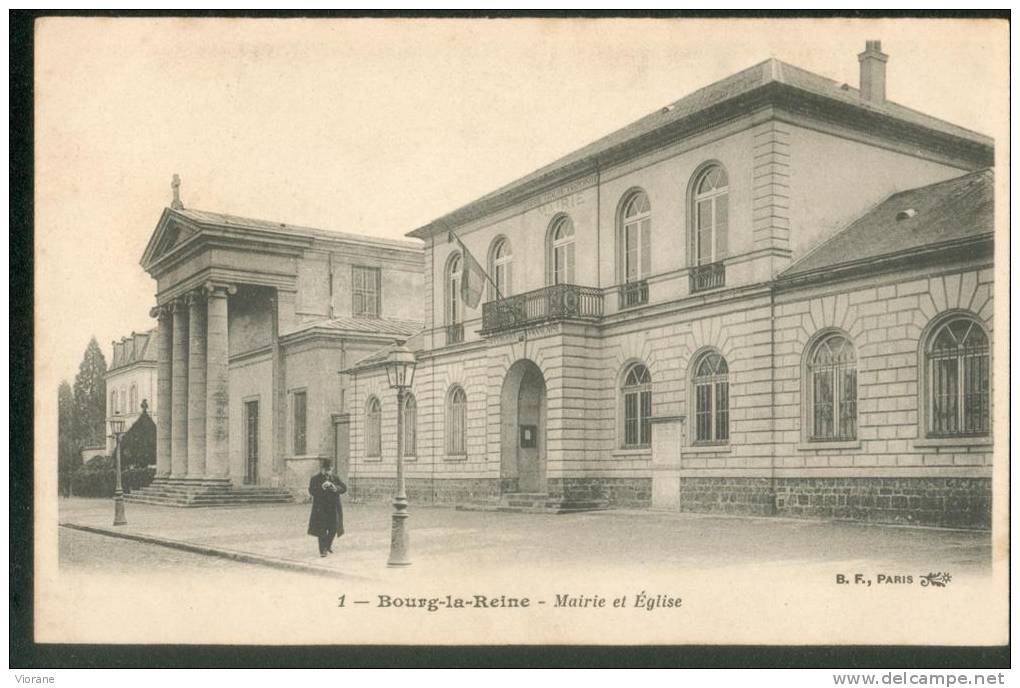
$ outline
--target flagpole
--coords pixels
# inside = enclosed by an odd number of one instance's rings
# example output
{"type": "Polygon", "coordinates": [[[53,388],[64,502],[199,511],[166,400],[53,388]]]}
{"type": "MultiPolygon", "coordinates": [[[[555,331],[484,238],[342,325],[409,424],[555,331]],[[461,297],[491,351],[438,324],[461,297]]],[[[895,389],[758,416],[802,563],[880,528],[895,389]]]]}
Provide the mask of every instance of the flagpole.
{"type": "Polygon", "coordinates": [[[485,268],[473,255],[456,234],[454,234],[452,230],[448,230],[448,237],[452,237],[466,254],[470,254],[475,263],[479,266],[483,275],[492,286],[496,294],[497,301],[506,301],[506,300],[501,293],[497,284],[492,279],[485,268]]]}

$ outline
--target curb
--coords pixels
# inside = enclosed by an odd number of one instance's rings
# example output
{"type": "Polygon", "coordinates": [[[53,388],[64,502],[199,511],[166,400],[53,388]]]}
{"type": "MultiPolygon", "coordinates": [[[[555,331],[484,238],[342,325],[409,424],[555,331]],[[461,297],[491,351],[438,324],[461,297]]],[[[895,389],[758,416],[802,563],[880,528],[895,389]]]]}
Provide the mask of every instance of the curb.
{"type": "Polygon", "coordinates": [[[277,569],[293,571],[315,575],[352,580],[370,581],[375,579],[346,573],[331,569],[293,560],[277,558],[234,550],[218,548],[189,542],[119,530],[67,522],[63,522],[58,525],[64,528],[160,546],[196,554],[217,557],[243,563],[254,564],[277,569]]]}

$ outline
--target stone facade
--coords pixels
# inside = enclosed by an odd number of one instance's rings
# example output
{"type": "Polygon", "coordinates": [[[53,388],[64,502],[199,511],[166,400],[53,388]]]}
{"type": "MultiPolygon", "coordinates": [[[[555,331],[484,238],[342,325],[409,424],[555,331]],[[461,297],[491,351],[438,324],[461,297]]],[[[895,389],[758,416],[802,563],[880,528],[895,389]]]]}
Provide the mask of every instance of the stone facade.
{"type": "MultiPolygon", "coordinates": [[[[159,413],[156,396],[158,331],[154,329],[146,332],[132,334],[112,343],[111,364],[107,371],[105,378],[107,393],[107,426],[111,420],[123,420],[125,429],[129,429],[139,417],[143,400],[147,405],[147,413],[158,422],[159,413]]],[[[105,452],[110,455],[114,450],[115,439],[107,432],[105,452]]]]}
{"type": "Polygon", "coordinates": [[[336,419],[346,413],[348,378],[341,373],[351,363],[384,345],[403,340],[419,329],[422,252],[414,243],[383,240],[187,209],[177,200],[164,211],[141,262],[158,283],[157,304],[152,313],[160,322],[154,347],[155,406],[165,411],[157,417],[157,480],[192,481],[198,487],[225,480],[237,487],[288,487],[301,497],[322,458],[347,470],[346,448],[339,443],[336,419]],[[356,299],[352,282],[357,272],[359,281],[356,299]]]}
{"type": "MultiPolygon", "coordinates": [[[[991,141],[959,130],[957,143],[946,145],[946,123],[897,120],[900,127],[915,127],[908,145],[839,94],[839,113],[823,118],[789,95],[726,116],[693,118],[684,134],[591,154],[587,168],[573,157],[557,182],[527,178],[410,234],[425,241],[425,330],[407,343],[417,354],[415,451],[406,461],[407,482],[428,481],[435,501],[441,483],[495,485],[501,493],[539,491],[554,497],[605,498],[611,506],[985,527],[990,514],[991,432],[968,437],[933,437],[925,423],[925,349],[935,327],[957,313],[993,336],[991,247],[983,234],[962,250],[933,253],[927,245],[891,250],[877,259],[807,279],[786,277],[798,262],[897,193],[966,177],[992,160],[991,141]],[[808,357],[820,339],[835,333],[846,337],[855,352],[854,428],[850,436],[824,442],[812,436],[808,357]],[[715,263],[703,266],[696,252],[695,206],[704,172],[715,167],[726,171],[726,249],[715,263]],[[451,272],[466,248],[484,266],[498,244],[510,249],[512,268],[502,286],[502,306],[489,286],[477,310],[465,305],[451,285],[451,272]],[[709,442],[697,438],[696,368],[710,354],[726,362],[726,436],[709,442]],[[518,371],[525,365],[540,372],[542,403],[538,431],[542,489],[522,487],[531,455],[523,443],[525,390],[518,371]],[[628,442],[624,379],[636,363],[649,372],[651,441],[628,442]],[[566,216],[574,227],[571,287],[556,286],[553,231],[566,216]],[[650,227],[640,249],[625,242],[625,211],[636,192],[646,195],[650,227]],[[465,452],[451,452],[451,435],[464,425],[465,452]],[[635,280],[626,263],[632,252],[646,253],[635,280]],[[459,389],[467,400],[463,419],[450,402],[459,389]],[[561,300],[591,298],[591,306],[561,300]]],[[[370,360],[353,374],[351,476],[383,485],[394,475],[396,403],[378,361],[370,360]],[[365,456],[366,412],[370,398],[382,402],[380,456],[365,456]]],[[[792,66],[768,62],[731,79],[774,79],[803,73],[792,66]]]]}

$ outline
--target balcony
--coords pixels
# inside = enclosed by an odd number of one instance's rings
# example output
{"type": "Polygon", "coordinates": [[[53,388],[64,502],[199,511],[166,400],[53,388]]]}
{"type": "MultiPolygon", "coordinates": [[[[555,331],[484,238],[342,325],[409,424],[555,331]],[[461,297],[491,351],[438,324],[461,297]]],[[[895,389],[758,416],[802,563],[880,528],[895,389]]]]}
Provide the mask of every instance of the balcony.
{"type": "Polygon", "coordinates": [[[625,283],[619,287],[619,309],[622,310],[648,303],[648,285],[647,281],[642,280],[640,281],[625,283]]]}
{"type": "Polygon", "coordinates": [[[458,324],[446,325],[446,344],[449,345],[460,343],[464,341],[464,327],[462,323],[456,323],[458,324]]]}
{"type": "Polygon", "coordinates": [[[694,293],[725,286],[725,267],[723,262],[716,262],[710,264],[692,267],[690,273],[690,292],[694,293]]]}
{"type": "Polygon", "coordinates": [[[482,333],[487,334],[568,319],[597,319],[603,316],[603,295],[600,289],[567,284],[561,284],[546,287],[521,294],[507,297],[502,300],[488,302],[483,305],[483,319],[482,333]]]}

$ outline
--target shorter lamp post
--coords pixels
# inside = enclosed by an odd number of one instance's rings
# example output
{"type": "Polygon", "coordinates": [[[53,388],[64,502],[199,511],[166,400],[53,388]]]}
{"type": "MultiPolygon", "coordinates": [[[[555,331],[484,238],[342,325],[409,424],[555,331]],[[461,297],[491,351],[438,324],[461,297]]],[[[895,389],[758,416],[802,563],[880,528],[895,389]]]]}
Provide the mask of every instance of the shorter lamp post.
{"type": "Polygon", "coordinates": [[[116,442],[115,447],[115,472],[116,478],[114,494],[114,517],[113,526],[127,525],[125,514],[121,474],[121,439],[124,433],[125,421],[122,419],[114,419],[110,421],[110,431],[116,442]]]}
{"type": "Polygon", "coordinates": [[[391,388],[397,391],[397,448],[396,452],[397,472],[397,483],[393,506],[390,554],[387,566],[394,567],[410,566],[411,562],[408,557],[408,533],[406,521],[409,516],[407,512],[408,504],[405,486],[403,460],[403,410],[406,394],[413,382],[416,361],[413,352],[403,346],[398,346],[391,351],[386,360],[385,365],[388,383],[391,388]]]}

